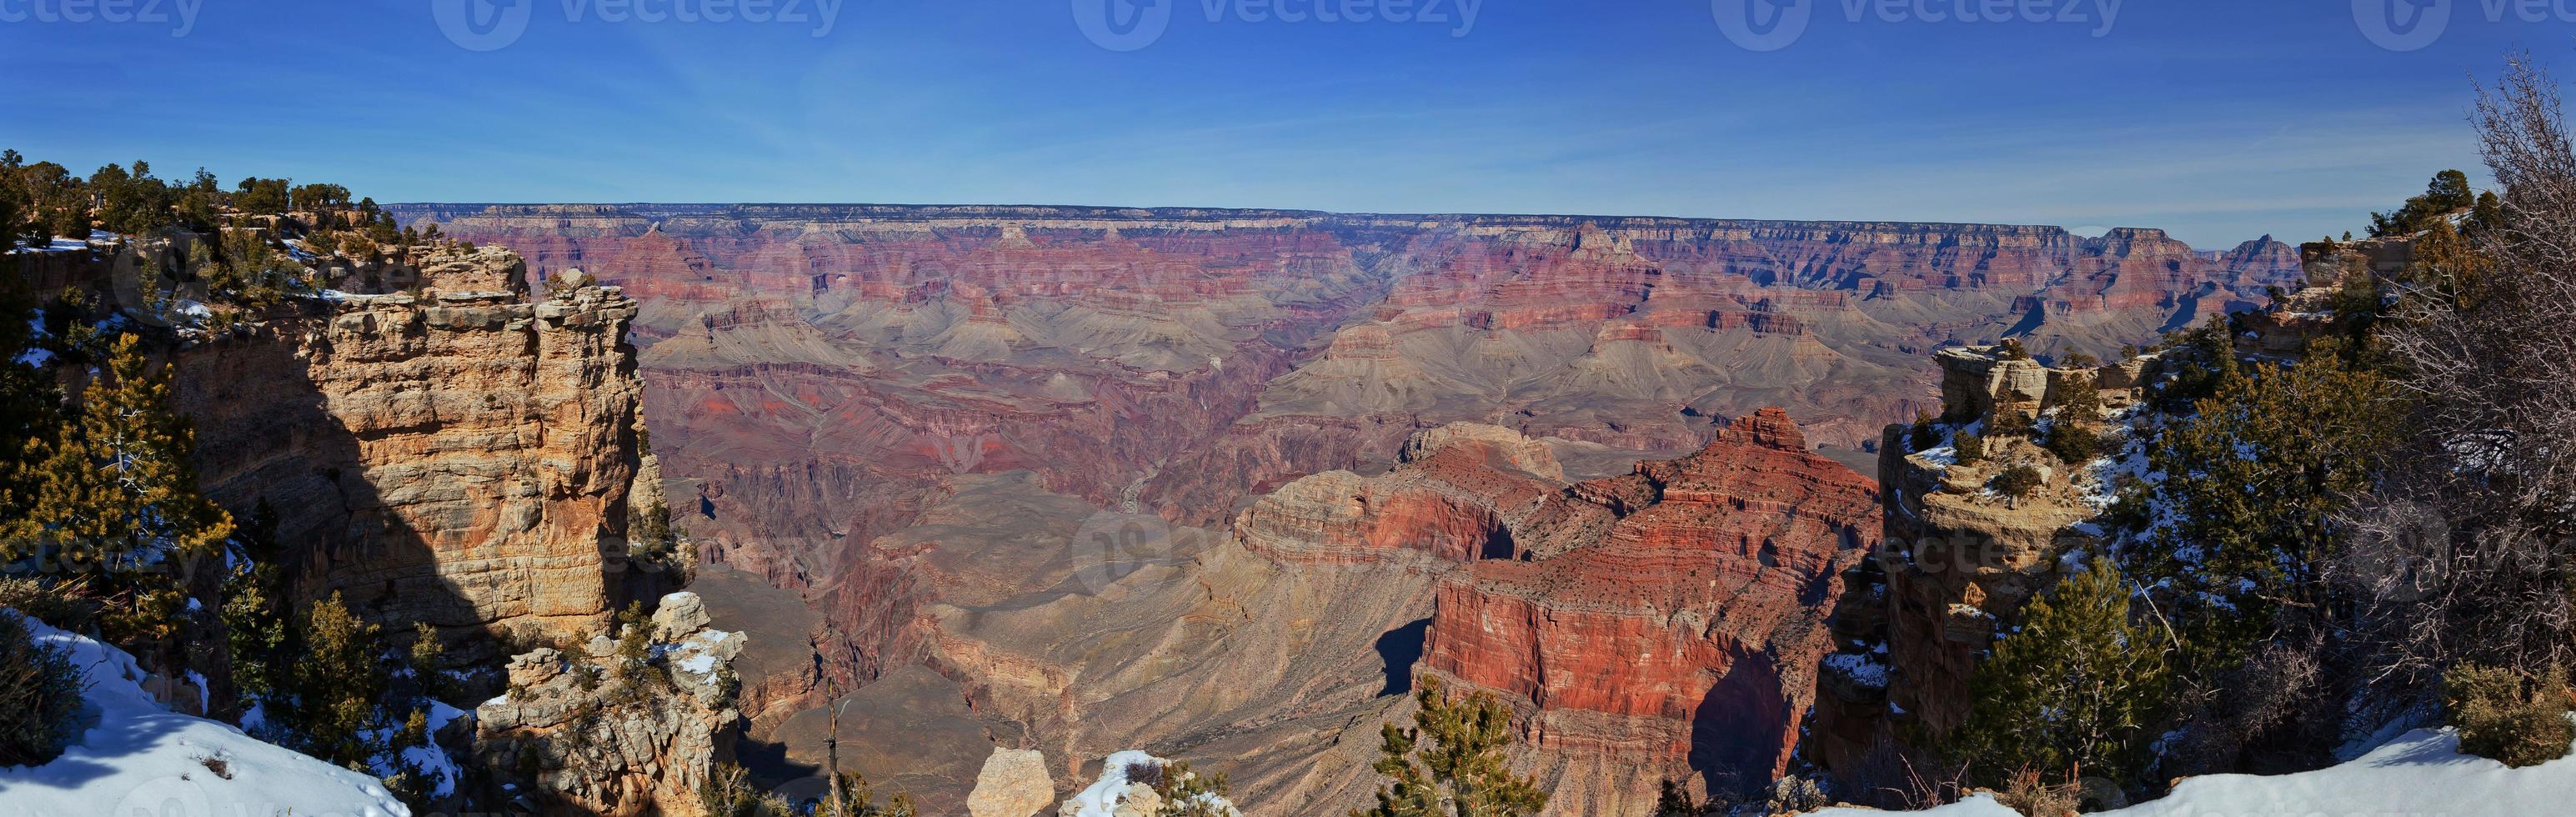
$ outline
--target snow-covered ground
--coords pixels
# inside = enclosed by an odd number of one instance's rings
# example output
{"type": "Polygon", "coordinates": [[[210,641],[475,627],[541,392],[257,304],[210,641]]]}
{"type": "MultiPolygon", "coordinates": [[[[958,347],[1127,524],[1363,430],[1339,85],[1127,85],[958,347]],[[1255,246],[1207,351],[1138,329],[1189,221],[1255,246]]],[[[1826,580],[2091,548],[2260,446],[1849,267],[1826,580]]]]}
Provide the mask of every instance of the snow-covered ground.
{"type": "MultiPolygon", "coordinates": [[[[2187,779],[2167,797],[2117,811],[2097,813],[2094,817],[2203,817],[2207,815],[2269,815],[2337,817],[2414,815],[2418,817],[2529,817],[2576,814],[2576,757],[2528,768],[2511,770],[2498,761],[2458,753],[2456,735],[2447,729],[2414,730],[2349,762],[2314,771],[2277,776],[2215,775],[2187,779]]],[[[2016,812],[1981,797],[1915,814],[1943,817],[2015,817],[2016,812]]],[[[1829,808],[1814,817],[1890,817],[1888,812],[1829,808]]]]}
{"type": "MultiPolygon", "coordinates": [[[[409,811],[373,778],[255,739],[228,725],[167,710],[140,687],[144,675],[133,658],[122,650],[30,620],[29,629],[39,643],[63,646],[84,674],[87,727],[61,757],[40,766],[0,768],[0,815],[79,817],[83,815],[343,815],[347,817],[407,817],[409,811]]],[[[0,615],[18,615],[1,608],[0,615]]]]}

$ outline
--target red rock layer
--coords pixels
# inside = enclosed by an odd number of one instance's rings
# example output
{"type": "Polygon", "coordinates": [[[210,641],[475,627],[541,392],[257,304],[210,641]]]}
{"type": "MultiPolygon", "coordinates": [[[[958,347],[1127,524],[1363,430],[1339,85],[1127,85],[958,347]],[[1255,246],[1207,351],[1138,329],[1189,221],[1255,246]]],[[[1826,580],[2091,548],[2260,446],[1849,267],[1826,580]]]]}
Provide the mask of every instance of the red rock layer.
{"type": "Polygon", "coordinates": [[[1840,591],[1838,571],[1854,558],[1877,510],[1875,482],[1807,451],[1804,438],[1783,412],[1772,409],[1736,421],[1704,450],[1674,461],[1640,463],[1633,475],[1575,484],[1534,513],[1517,530],[1525,558],[1478,561],[1442,585],[1422,666],[1468,685],[1505,693],[1525,708],[1541,771],[1579,765],[1588,770],[1595,806],[1644,807],[1662,779],[1697,776],[1714,788],[1762,786],[1786,771],[1800,714],[1814,699],[1814,666],[1833,647],[1822,623],[1840,591]]]}

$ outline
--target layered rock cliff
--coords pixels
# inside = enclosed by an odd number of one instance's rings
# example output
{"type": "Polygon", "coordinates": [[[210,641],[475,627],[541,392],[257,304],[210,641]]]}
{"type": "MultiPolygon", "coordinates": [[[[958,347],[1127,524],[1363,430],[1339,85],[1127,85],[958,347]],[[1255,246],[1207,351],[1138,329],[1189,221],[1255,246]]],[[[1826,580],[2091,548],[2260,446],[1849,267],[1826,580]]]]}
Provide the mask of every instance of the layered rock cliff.
{"type": "Polygon", "coordinates": [[[626,560],[631,520],[662,496],[640,444],[642,385],[626,332],[638,305],[612,288],[587,287],[531,300],[517,255],[488,247],[470,254],[451,249],[430,251],[413,293],[363,294],[339,291],[282,305],[261,320],[235,327],[173,353],[177,407],[196,423],[201,484],[207,496],[242,514],[263,503],[277,514],[279,541],[290,543],[291,579],[305,599],[341,592],[362,614],[390,623],[426,622],[456,634],[513,630],[537,638],[597,630],[628,592],[652,593],[661,581],[626,560]]]}
{"type": "Polygon", "coordinates": [[[1807,450],[1804,438],[1785,413],[1772,409],[1736,421],[1705,449],[1677,460],[1640,462],[1631,475],[1576,484],[1557,493],[1513,530],[1517,554],[1477,561],[1443,579],[1427,639],[1423,669],[1477,688],[1497,690],[1524,710],[1531,766],[1550,784],[1567,813],[1635,813],[1652,807],[1661,782],[1669,780],[1731,795],[1766,785],[1787,771],[1802,714],[1813,698],[1815,666],[1832,647],[1822,622],[1841,592],[1839,572],[1857,560],[1873,512],[1874,482],[1807,450]]]}

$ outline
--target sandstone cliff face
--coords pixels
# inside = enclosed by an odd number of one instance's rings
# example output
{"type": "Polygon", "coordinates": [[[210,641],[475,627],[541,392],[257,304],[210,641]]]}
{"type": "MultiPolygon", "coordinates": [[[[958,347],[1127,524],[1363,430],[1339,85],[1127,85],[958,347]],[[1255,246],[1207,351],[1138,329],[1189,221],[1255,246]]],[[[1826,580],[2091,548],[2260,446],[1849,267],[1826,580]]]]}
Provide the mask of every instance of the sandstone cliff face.
{"type": "Polygon", "coordinates": [[[432,271],[477,288],[450,290],[435,276],[424,294],[338,295],[176,353],[177,407],[196,422],[201,483],[210,497],[242,514],[263,501],[279,515],[279,540],[290,545],[295,586],[308,599],[340,591],[363,613],[386,621],[425,621],[456,633],[512,628],[550,637],[597,629],[619,600],[621,581],[652,582],[623,572],[629,517],[659,499],[660,485],[640,478],[641,385],[625,335],[637,304],[611,288],[587,288],[530,303],[512,283],[523,265],[506,251],[487,249],[476,255],[433,259],[432,271]]]}
{"type": "Polygon", "coordinates": [[[1525,709],[1532,767],[1552,782],[1569,813],[1631,813],[1651,807],[1660,781],[1673,778],[1734,794],[1767,784],[1787,770],[1801,714],[1813,698],[1814,666],[1833,646],[1821,624],[1841,590],[1838,574],[1858,558],[1876,487],[1869,479],[1807,451],[1804,437],[1776,408],[1739,420],[1703,450],[1678,460],[1639,463],[1633,475],[1578,484],[1553,497],[1515,532],[1531,557],[1480,560],[1442,581],[1423,667],[1474,687],[1498,690],[1525,709]]]}

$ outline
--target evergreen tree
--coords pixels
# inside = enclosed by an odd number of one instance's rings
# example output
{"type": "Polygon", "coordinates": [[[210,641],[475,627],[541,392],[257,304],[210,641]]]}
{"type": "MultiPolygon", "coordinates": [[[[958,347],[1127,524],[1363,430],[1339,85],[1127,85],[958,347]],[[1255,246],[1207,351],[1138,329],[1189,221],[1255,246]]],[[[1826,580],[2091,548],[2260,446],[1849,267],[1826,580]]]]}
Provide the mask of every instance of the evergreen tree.
{"type": "Polygon", "coordinates": [[[236,209],[249,214],[283,214],[289,210],[289,189],[287,180],[252,177],[239,181],[232,203],[236,209]]]}
{"type": "Polygon", "coordinates": [[[275,538],[276,514],[264,498],[240,527],[232,543],[234,551],[229,570],[223,582],[220,610],[234,686],[245,699],[258,700],[277,692],[286,669],[287,621],[282,609],[283,581],[275,538]]]}
{"type": "Polygon", "coordinates": [[[1449,695],[1435,676],[1421,678],[1414,729],[1388,724],[1382,730],[1382,757],[1371,768],[1392,779],[1378,791],[1376,808],[1351,812],[1356,817],[1512,817],[1537,814],[1549,798],[1532,779],[1516,776],[1507,769],[1504,751],[1511,741],[1509,709],[1491,693],[1480,691],[1462,698],[1449,695]]]}
{"type": "Polygon", "coordinates": [[[2435,175],[2424,194],[2408,199],[2395,213],[2373,213],[2370,231],[2374,237],[2390,237],[2411,235],[2431,228],[2433,222],[2445,219],[2453,214],[2473,209],[2478,202],[2464,172],[2456,170],[2445,170],[2435,175]]]}
{"type": "Polygon", "coordinates": [[[378,628],[355,617],[336,592],[310,607],[297,633],[295,669],[286,682],[287,698],[268,708],[269,714],[289,730],[280,737],[292,748],[339,765],[362,769],[389,748],[380,733],[390,725],[379,711],[390,682],[376,658],[378,628]]]}
{"type": "Polygon", "coordinates": [[[2080,773],[2134,781],[2146,762],[2144,730],[2158,719],[2170,690],[2164,634],[2132,622],[2129,591],[2120,570],[2108,560],[2096,559],[2084,572],[2069,577],[2023,609],[2020,628],[2000,640],[1971,680],[1973,704],[1966,720],[1952,735],[1948,753],[1969,767],[1976,780],[1997,786],[2024,769],[2080,773]]]}
{"type": "Polygon", "coordinates": [[[21,482],[28,494],[26,516],[0,522],[0,554],[11,560],[43,555],[90,577],[157,570],[171,559],[212,555],[233,527],[225,512],[198,494],[192,464],[193,436],[185,420],[170,411],[167,374],[153,374],[135,335],[121,335],[111,342],[104,373],[81,394],[79,410],[25,462],[21,482]]]}
{"type": "Polygon", "coordinates": [[[2124,552],[2124,564],[2143,581],[2173,595],[2170,612],[2186,644],[2182,667],[2194,673],[2224,669],[2278,625],[2272,614],[2283,607],[2316,611],[2328,603],[2323,572],[2339,554],[2344,531],[2339,517],[2352,498],[2369,489],[2380,458],[2398,442],[2390,419],[2396,394],[2376,373],[2350,366],[2329,346],[2295,367],[2261,366],[2252,374],[2223,378],[2215,394],[2197,403],[2191,416],[2164,434],[2149,454],[2150,464],[2167,478],[2136,497],[2172,509],[2173,524],[2139,532],[2147,545],[2124,552]]]}

